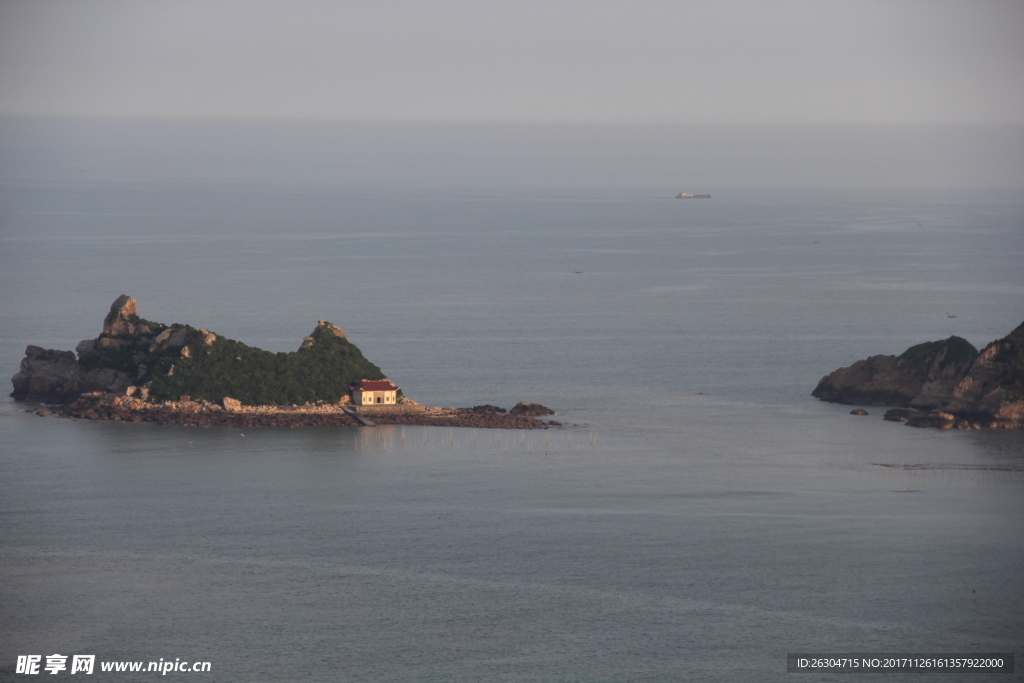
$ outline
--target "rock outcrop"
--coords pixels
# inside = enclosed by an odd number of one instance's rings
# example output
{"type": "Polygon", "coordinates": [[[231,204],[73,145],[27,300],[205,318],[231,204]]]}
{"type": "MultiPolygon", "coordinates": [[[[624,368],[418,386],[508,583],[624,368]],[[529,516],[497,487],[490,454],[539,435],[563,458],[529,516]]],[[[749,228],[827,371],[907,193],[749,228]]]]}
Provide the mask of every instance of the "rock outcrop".
{"type": "Polygon", "coordinates": [[[469,408],[472,412],[484,414],[501,414],[506,413],[506,410],[497,406],[489,404],[483,404],[485,405],[480,405],[469,408]]]}
{"type": "Polygon", "coordinates": [[[552,415],[556,412],[540,404],[524,402],[519,402],[509,411],[509,415],[531,416],[548,415],[552,415]]]}
{"type": "Polygon", "coordinates": [[[239,412],[242,408],[242,403],[236,399],[228,397],[224,397],[222,400],[222,405],[224,409],[230,412],[239,412]]]}
{"type": "Polygon", "coordinates": [[[50,349],[43,349],[37,346],[29,345],[21,362],[19,372],[12,377],[13,390],[11,396],[21,400],[34,400],[51,403],[62,403],[72,400],[83,393],[97,391],[123,393],[132,385],[131,374],[109,367],[93,367],[85,370],[73,352],[50,349]]]}
{"type": "Polygon", "coordinates": [[[954,336],[945,340],[920,344],[912,347],[899,356],[877,355],[832,372],[821,380],[811,395],[826,401],[852,405],[908,405],[917,398],[925,402],[931,396],[939,394],[962,376],[978,356],[978,352],[967,340],[954,336]]]}
{"type": "Polygon", "coordinates": [[[317,326],[310,335],[304,338],[299,350],[308,349],[315,344],[317,340],[323,338],[324,336],[335,337],[342,339],[347,339],[344,331],[339,327],[329,322],[320,319],[317,326]]]}
{"type": "Polygon", "coordinates": [[[43,348],[29,344],[21,362],[19,372],[12,377],[13,390],[12,397],[61,402],[72,400],[81,393],[81,371],[74,352],[43,348]]]}
{"type": "Polygon", "coordinates": [[[811,395],[827,401],[852,405],[891,405],[900,407],[886,413],[885,419],[915,426],[946,428],[1024,428],[1024,322],[1008,335],[986,346],[980,353],[964,339],[952,337],[943,341],[925,343],[910,348],[900,356],[875,356],[835,371],[821,380],[811,395]]]}
{"type": "Polygon", "coordinates": [[[130,335],[136,333],[136,328],[132,318],[137,315],[137,301],[130,296],[122,294],[112,304],[108,313],[103,322],[101,337],[116,337],[130,335]]]}

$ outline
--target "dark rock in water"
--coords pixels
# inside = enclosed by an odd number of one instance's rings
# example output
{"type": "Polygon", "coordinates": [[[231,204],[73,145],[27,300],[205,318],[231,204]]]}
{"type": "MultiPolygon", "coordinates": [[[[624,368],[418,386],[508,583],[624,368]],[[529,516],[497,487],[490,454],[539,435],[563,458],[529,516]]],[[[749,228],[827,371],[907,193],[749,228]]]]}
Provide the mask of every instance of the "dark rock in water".
{"type": "Polygon", "coordinates": [[[906,422],[907,426],[920,427],[926,427],[944,429],[951,429],[957,420],[953,414],[944,412],[934,411],[926,414],[919,414],[909,418],[906,422]]]}
{"type": "Polygon", "coordinates": [[[542,415],[552,415],[556,413],[553,410],[537,403],[519,402],[508,412],[511,415],[535,416],[542,415]]]}
{"type": "Polygon", "coordinates": [[[854,415],[861,416],[865,416],[869,415],[868,411],[867,411],[863,409],[855,409],[849,412],[851,413],[849,414],[854,415]]]}
{"type": "Polygon", "coordinates": [[[476,413],[487,414],[501,414],[506,413],[505,409],[490,404],[486,404],[472,407],[470,410],[476,413]]]}
{"type": "Polygon", "coordinates": [[[896,408],[888,410],[882,418],[887,421],[904,422],[918,414],[918,411],[907,408],[896,408]]]}
{"type": "Polygon", "coordinates": [[[849,404],[902,406],[902,409],[888,411],[883,418],[890,421],[905,421],[909,426],[968,429],[983,427],[1004,428],[1024,428],[1024,323],[1007,336],[986,346],[980,353],[966,340],[954,336],[942,341],[925,343],[912,347],[899,356],[875,356],[835,371],[821,380],[811,395],[827,401],[849,404]]]}

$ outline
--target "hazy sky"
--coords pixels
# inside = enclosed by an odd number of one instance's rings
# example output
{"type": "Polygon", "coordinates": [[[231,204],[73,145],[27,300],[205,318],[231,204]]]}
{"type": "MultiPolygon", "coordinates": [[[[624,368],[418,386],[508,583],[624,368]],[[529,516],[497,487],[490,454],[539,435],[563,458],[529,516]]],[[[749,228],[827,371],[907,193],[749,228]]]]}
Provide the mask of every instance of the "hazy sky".
{"type": "Polygon", "coordinates": [[[899,122],[1024,123],[1024,3],[1020,0],[823,0],[603,1],[598,0],[284,1],[236,0],[0,0],[0,115],[168,116],[356,120],[478,121],[764,122],[768,123],[899,122]]]}

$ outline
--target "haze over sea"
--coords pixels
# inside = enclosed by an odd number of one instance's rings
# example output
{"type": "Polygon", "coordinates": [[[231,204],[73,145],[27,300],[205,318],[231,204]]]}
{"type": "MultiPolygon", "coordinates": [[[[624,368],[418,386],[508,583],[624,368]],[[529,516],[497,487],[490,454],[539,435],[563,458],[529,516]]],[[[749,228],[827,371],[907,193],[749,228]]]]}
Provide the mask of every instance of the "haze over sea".
{"type": "MultiPolygon", "coordinates": [[[[216,681],[781,681],[791,652],[1021,652],[1024,630],[1024,434],[913,429],[809,397],[820,377],[857,359],[956,334],[981,347],[1024,321],[1024,208],[1019,129],[799,129],[408,125],[322,126],[6,121],[0,141],[0,376],[13,376],[27,344],[66,349],[98,333],[109,304],[122,292],[134,296],[145,319],[192,324],[275,352],[294,350],[321,318],[335,323],[412,398],[434,405],[544,403],[566,427],[534,432],[421,428],[204,429],[40,418],[9,398],[0,402],[0,679],[13,681],[17,655],[94,654],[101,661],[209,660],[216,681]],[[678,191],[713,193],[710,200],[675,200],[678,191]],[[906,470],[878,464],[969,467],[906,470]]],[[[1024,680],[1020,661],[1014,675],[972,674],[970,681],[1024,680]]]]}

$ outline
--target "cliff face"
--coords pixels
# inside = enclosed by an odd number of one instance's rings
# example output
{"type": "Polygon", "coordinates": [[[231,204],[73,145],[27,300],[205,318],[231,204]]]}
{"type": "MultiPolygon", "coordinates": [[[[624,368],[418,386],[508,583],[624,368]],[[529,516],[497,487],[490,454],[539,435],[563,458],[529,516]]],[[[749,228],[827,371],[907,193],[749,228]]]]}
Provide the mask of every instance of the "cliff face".
{"type": "Polygon", "coordinates": [[[1005,427],[1024,427],[1024,322],[1008,335],[986,346],[966,374],[946,393],[939,397],[936,407],[946,412],[968,415],[974,412],[983,417],[991,416],[992,426],[1005,427]]]}
{"type": "Polygon", "coordinates": [[[17,398],[30,398],[55,402],[63,402],[72,400],[82,393],[81,370],[73,352],[42,348],[34,345],[29,345],[21,362],[19,372],[12,377],[13,391],[11,395],[17,398]]]}
{"type": "Polygon", "coordinates": [[[969,342],[959,337],[953,336],[945,340],[920,344],[912,347],[899,356],[878,355],[855,363],[849,367],[838,369],[821,380],[811,395],[823,400],[852,405],[909,405],[920,396],[928,396],[959,380],[978,356],[978,352],[969,342]]]}
{"type": "Polygon", "coordinates": [[[145,400],[178,400],[183,394],[195,400],[219,401],[229,396],[247,404],[286,404],[325,401],[335,403],[347,392],[349,384],[364,379],[383,379],[381,369],[369,362],[336,325],[321,320],[310,336],[305,338],[298,352],[275,353],[248,346],[202,329],[179,324],[166,325],[139,318],[136,300],[124,294],[112,304],[99,337],[78,343],[75,353],[28,346],[19,371],[12,379],[14,398],[66,403],[82,394],[96,391],[134,395],[145,400]]]}
{"type": "Polygon", "coordinates": [[[980,353],[964,339],[957,337],[913,346],[900,356],[875,356],[837,370],[822,379],[811,395],[827,401],[854,405],[896,405],[908,409],[887,413],[887,419],[904,420],[915,426],[1024,428],[1024,323],[1007,336],[986,346],[980,353]]]}

